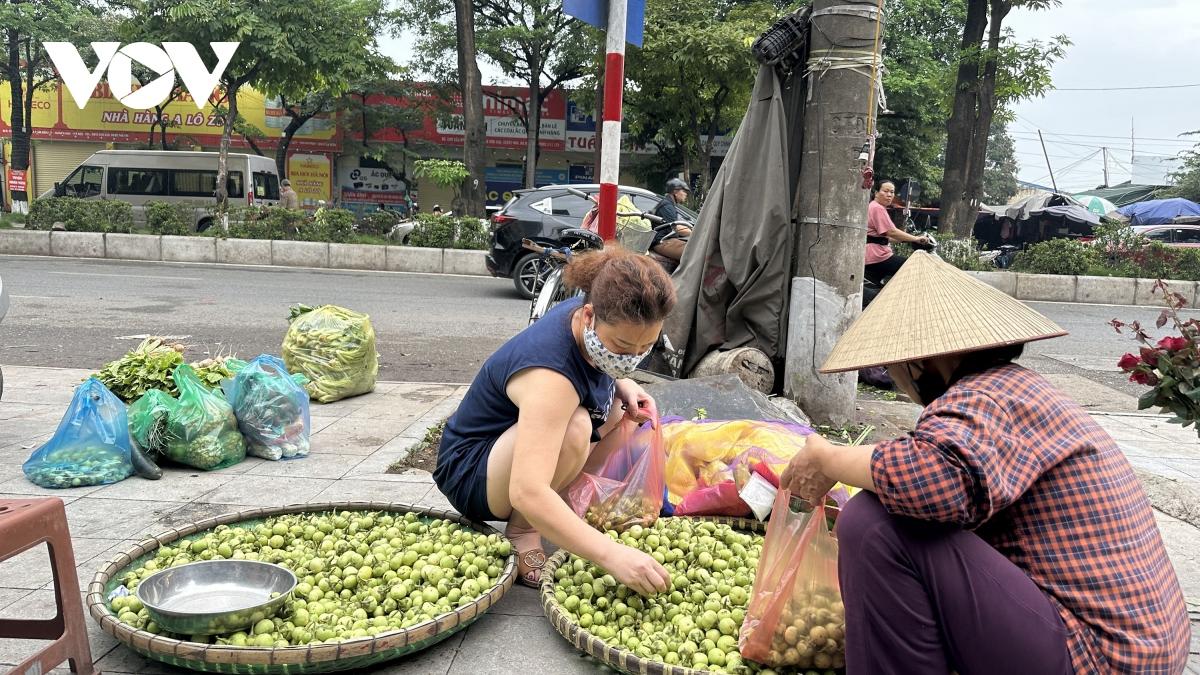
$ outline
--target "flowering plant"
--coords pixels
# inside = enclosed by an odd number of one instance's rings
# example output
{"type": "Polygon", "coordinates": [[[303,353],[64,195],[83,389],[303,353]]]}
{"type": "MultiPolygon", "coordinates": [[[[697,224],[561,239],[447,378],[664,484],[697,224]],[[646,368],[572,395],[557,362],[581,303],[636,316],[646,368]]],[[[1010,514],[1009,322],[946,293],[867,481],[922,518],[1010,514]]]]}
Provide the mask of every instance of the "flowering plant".
{"type": "Polygon", "coordinates": [[[1162,280],[1158,280],[1153,289],[1161,293],[1167,306],[1155,323],[1159,329],[1172,322],[1178,335],[1164,337],[1156,342],[1137,321],[1127,324],[1115,319],[1109,322],[1119,334],[1128,328],[1131,336],[1142,345],[1137,354],[1129,353],[1122,356],[1118,363],[1123,372],[1129,373],[1131,381],[1151,388],[1139,398],[1139,411],[1157,406],[1163,412],[1175,415],[1168,421],[1186,426],[1196,424],[1200,417],[1200,320],[1194,318],[1183,320],[1178,311],[1187,305],[1186,299],[1177,292],[1172,292],[1162,280]]]}

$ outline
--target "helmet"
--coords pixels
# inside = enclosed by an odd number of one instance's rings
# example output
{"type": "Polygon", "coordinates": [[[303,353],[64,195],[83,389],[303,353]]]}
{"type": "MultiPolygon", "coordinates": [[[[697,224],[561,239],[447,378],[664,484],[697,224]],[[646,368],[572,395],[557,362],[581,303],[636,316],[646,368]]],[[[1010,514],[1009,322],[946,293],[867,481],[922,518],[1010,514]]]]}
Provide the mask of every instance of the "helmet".
{"type": "Polygon", "coordinates": [[[690,187],[686,182],[678,178],[670,178],[666,184],[666,191],[669,193],[678,190],[682,190],[690,192],[690,187]]]}

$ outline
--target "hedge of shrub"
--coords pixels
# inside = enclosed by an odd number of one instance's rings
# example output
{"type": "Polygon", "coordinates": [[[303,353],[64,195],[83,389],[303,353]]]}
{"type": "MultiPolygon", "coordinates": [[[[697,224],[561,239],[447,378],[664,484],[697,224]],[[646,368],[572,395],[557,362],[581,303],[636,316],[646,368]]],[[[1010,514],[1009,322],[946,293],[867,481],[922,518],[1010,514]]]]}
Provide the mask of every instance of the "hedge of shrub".
{"type": "Polygon", "coordinates": [[[1012,265],[1015,271],[1045,274],[1080,275],[1171,279],[1200,281],[1200,249],[1171,247],[1130,234],[1127,227],[1124,231],[1108,229],[1100,230],[1096,239],[1088,243],[1067,239],[1055,239],[1038,243],[1018,253],[1012,265]]]}
{"type": "Polygon", "coordinates": [[[55,223],[62,223],[67,231],[128,233],[133,231],[134,227],[132,207],[128,203],[116,200],[83,199],[72,197],[49,197],[33,200],[25,226],[30,229],[51,230],[55,223]]]}
{"type": "Polygon", "coordinates": [[[485,249],[489,246],[490,234],[487,227],[477,219],[465,217],[442,216],[430,214],[417,214],[414,228],[408,238],[408,243],[413,246],[437,248],[468,249],[485,249]]]}
{"type": "MultiPolygon", "coordinates": [[[[349,242],[381,243],[401,219],[399,213],[387,211],[374,212],[357,221],[353,212],[344,209],[322,208],[313,213],[267,206],[230,208],[227,213],[228,231],[222,227],[220,215],[210,208],[215,224],[202,233],[194,233],[195,209],[206,207],[201,204],[175,204],[151,201],[145,207],[145,226],[139,229],[153,234],[170,235],[194,235],[251,239],[272,239],[342,243],[349,242]]],[[[31,229],[50,230],[55,223],[62,223],[67,231],[127,233],[135,231],[132,207],[127,203],[115,200],[82,199],[69,197],[51,197],[34,200],[26,224],[31,229]]],[[[413,231],[406,243],[413,246],[483,250],[489,246],[490,233],[485,223],[473,218],[418,214],[413,231]]]]}

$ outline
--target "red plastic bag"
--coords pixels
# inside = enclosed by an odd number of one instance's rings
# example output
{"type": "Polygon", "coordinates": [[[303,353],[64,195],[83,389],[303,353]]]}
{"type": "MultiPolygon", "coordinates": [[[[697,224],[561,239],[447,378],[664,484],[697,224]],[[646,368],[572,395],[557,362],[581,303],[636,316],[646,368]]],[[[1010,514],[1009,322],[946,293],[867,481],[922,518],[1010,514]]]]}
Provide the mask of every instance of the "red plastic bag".
{"type": "Polygon", "coordinates": [[[567,489],[565,498],[576,514],[601,531],[614,530],[620,532],[636,524],[646,526],[652,525],[657,519],[663,504],[665,485],[665,455],[660,425],[657,419],[629,432],[629,425],[623,424],[614,433],[624,434],[621,443],[609,456],[596,474],[582,473],[567,489]]]}
{"type": "Polygon", "coordinates": [[[746,517],[751,515],[751,509],[740,496],[736,483],[732,479],[724,482],[694,490],[687,495],[675,508],[675,516],[717,516],[746,517]]]}
{"type": "Polygon", "coordinates": [[[845,616],[838,583],[837,564],[837,541],[829,530],[823,506],[805,514],[793,512],[790,507],[790,492],[779,490],[769,522],[760,562],[739,640],[739,651],[744,658],[775,668],[817,669],[840,668],[845,665],[845,616]]]}

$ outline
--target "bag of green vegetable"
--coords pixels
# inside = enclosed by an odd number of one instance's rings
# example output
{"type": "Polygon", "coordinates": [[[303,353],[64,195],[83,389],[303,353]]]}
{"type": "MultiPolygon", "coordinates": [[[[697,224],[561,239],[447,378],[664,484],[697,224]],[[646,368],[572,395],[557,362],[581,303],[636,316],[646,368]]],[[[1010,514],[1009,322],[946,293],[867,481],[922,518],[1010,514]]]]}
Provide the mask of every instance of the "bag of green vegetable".
{"type": "Polygon", "coordinates": [[[130,434],[135,444],[148,454],[165,454],[167,438],[167,417],[178,401],[164,391],[155,389],[149,391],[129,406],[128,415],[130,434]]]}
{"type": "Polygon", "coordinates": [[[236,464],[245,458],[246,446],[231,406],[220,392],[210,391],[200,380],[193,369],[185,364],[177,367],[172,375],[180,392],[178,400],[167,414],[165,456],[177,462],[205,470],[220,469],[236,464]]]}
{"type": "Polygon", "coordinates": [[[67,488],[115,483],[130,476],[134,470],[131,461],[131,445],[125,405],[96,378],[92,376],[77,388],[71,402],[54,435],[49,441],[35,450],[23,466],[24,475],[36,485],[47,488],[67,488]]]}
{"type": "Polygon", "coordinates": [[[291,309],[290,326],[282,346],[283,361],[290,372],[303,373],[309,380],[306,389],[312,399],[325,403],[373,391],[378,373],[378,359],[373,328],[368,315],[333,305],[325,305],[315,308],[299,304],[291,309]]]}
{"type": "Polygon", "coordinates": [[[308,393],[289,374],[282,360],[273,355],[261,355],[239,369],[235,377],[222,383],[226,398],[232,406],[240,428],[246,440],[248,454],[270,460],[300,458],[308,455],[311,425],[308,393]]]}

